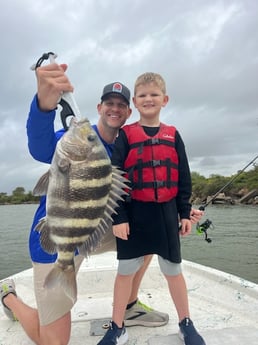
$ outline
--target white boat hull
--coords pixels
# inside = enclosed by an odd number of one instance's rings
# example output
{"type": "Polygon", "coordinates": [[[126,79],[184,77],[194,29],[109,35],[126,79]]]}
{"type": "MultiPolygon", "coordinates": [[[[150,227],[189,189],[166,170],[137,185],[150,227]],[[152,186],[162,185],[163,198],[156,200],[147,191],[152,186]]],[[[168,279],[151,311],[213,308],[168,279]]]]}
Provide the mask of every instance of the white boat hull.
{"type": "MultiPolygon", "coordinates": [[[[207,267],[183,260],[183,268],[188,290],[191,315],[196,327],[206,340],[207,345],[227,345],[231,344],[238,345],[257,345],[258,333],[258,285],[232,275],[207,267]]],[[[108,253],[103,255],[95,256],[85,261],[79,272],[78,279],[78,300],[72,311],[72,331],[70,345],[96,345],[105,331],[101,325],[109,320],[112,312],[112,299],[114,278],[116,273],[116,264],[115,253],[108,253]]],[[[167,312],[170,316],[169,322],[166,326],[154,328],[140,327],[128,327],[129,339],[128,345],[141,345],[146,344],[150,345],[183,344],[177,335],[178,329],[178,321],[174,306],[169,295],[166,281],[160,272],[156,258],[154,258],[143,280],[139,296],[142,302],[160,311],[167,312]]],[[[25,345],[33,344],[27,337],[18,322],[13,322],[7,319],[2,310],[0,310],[0,345],[25,345]]],[[[32,270],[30,269],[13,276],[15,280],[18,294],[25,302],[35,307],[32,278],[32,270]]]]}

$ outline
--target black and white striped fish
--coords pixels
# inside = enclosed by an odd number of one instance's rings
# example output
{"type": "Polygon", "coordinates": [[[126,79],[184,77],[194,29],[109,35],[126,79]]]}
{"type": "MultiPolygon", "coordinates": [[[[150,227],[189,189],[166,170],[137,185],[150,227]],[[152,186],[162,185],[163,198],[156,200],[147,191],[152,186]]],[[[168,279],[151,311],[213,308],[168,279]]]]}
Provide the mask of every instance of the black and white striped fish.
{"type": "Polygon", "coordinates": [[[74,117],[71,122],[69,129],[62,137],[57,144],[55,152],[49,171],[40,178],[33,191],[34,195],[47,195],[46,210],[46,216],[39,221],[36,228],[41,234],[40,239],[42,248],[50,254],[57,253],[57,259],[53,269],[46,278],[45,287],[54,287],[57,282],[63,286],[66,293],[71,299],[75,300],[77,295],[77,287],[74,266],[74,251],[81,246],[86,254],[90,254],[98,245],[103,236],[110,230],[110,220],[118,201],[122,199],[121,195],[125,194],[126,180],[122,175],[121,171],[112,166],[107,153],[97,134],[92,128],[90,122],[86,119],[77,122],[74,117]]]}

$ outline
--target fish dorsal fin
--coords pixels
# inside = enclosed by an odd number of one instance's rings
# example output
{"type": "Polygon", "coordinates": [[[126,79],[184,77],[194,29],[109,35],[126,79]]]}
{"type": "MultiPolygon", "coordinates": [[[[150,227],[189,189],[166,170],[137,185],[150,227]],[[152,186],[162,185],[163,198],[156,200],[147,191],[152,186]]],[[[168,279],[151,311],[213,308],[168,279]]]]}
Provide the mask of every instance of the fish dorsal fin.
{"type": "Polygon", "coordinates": [[[129,189],[127,184],[129,181],[122,175],[125,173],[116,167],[112,166],[112,180],[111,189],[109,193],[109,197],[104,212],[104,217],[100,221],[96,229],[78,249],[81,255],[88,257],[95,250],[99,247],[101,247],[101,241],[108,232],[112,232],[112,224],[113,220],[112,218],[112,214],[116,214],[115,208],[119,206],[117,202],[119,200],[124,200],[122,196],[129,194],[124,190],[129,189]]]}
{"type": "Polygon", "coordinates": [[[33,195],[46,195],[47,193],[49,181],[49,177],[50,171],[48,170],[45,174],[41,176],[33,190],[33,195]]]}

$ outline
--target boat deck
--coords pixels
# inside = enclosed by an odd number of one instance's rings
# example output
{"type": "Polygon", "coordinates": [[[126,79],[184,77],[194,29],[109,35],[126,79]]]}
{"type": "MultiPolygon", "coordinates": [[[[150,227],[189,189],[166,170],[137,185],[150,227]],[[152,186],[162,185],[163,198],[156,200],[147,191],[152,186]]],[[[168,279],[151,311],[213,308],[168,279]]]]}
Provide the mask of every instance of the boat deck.
{"type": "MultiPolygon", "coordinates": [[[[196,327],[204,337],[207,345],[227,345],[231,344],[238,345],[257,345],[258,333],[258,285],[223,272],[187,261],[183,261],[183,268],[188,290],[191,315],[196,327]]],[[[78,276],[78,300],[72,311],[72,333],[69,345],[83,344],[88,345],[96,345],[105,331],[102,326],[111,318],[113,286],[116,270],[116,264],[115,253],[108,253],[103,255],[96,256],[84,261],[78,276]]],[[[154,328],[140,327],[128,327],[129,338],[128,345],[166,345],[170,344],[177,345],[184,344],[178,337],[177,315],[169,294],[166,282],[163,276],[160,272],[156,258],[154,258],[143,280],[139,296],[142,302],[160,311],[167,312],[170,316],[169,322],[166,326],[154,328]]],[[[25,334],[18,322],[13,322],[7,319],[0,309],[0,345],[28,345],[32,344],[25,334]]],[[[32,279],[32,270],[30,269],[14,275],[18,294],[25,302],[35,307],[32,279]]]]}

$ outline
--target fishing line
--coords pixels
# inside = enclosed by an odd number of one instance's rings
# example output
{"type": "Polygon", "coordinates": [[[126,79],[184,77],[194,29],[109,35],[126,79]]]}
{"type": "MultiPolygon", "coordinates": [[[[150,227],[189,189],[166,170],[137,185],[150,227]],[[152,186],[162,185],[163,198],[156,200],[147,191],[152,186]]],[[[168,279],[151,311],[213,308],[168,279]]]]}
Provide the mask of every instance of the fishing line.
{"type": "MultiPolygon", "coordinates": [[[[227,187],[241,174],[252,164],[255,166],[254,162],[258,157],[258,155],[252,160],[242,169],[229,181],[213,195],[209,201],[199,207],[199,210],[204,211],[207,206],[214,200],[215,200],[218,195],[227,187]]],[[[199,224],[199,221],[196,225],[196,230],[198,234],[200,234],[204,233],[205,237],[205,241],[206,241],[209,243],[213,242],[212,241],[212,239],[208,237],[207,231],[210,227],[212,229],[215,227],[214,226],[211,220],[207,219],[201,224],[199,224]]]]}

